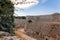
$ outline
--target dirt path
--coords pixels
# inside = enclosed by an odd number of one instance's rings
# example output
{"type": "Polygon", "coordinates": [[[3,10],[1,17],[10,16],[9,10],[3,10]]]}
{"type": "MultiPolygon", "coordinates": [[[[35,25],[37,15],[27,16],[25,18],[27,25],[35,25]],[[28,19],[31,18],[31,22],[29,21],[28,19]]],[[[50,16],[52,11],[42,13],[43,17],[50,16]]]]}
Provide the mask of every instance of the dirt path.
{"type": "Polygon", "coordinates": [[[17,30],[16,32],[15,30],[15,35],[21,38],[21,40],[38,40],[36,39],[35,39],[31,37],[30,37],[23,33],[23,30],[19,31],[21,30],[17,30]]]}

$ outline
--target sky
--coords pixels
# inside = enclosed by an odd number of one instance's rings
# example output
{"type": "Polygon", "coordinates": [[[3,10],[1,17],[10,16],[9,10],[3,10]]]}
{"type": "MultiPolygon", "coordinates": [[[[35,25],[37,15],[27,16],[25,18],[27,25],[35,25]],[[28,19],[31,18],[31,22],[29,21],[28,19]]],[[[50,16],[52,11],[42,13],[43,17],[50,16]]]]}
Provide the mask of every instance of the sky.
{"type": "MultiPolygon", "coordinates": [[[[23,16],[34,15],[32,16],[39,15],[43,15],[52,14],[56,12],[60,13],[60,0],[27,0],[27,2],[30,1],[32,1],[36,3],[26,4],[18,5],[20,4],[16,5],[14,5],[15,9],[14,13],[16,13],[13,15],[18,16],[23,16]]],[[[20,0],[20,1],[21,1],[22,0],[20,0]]]]}

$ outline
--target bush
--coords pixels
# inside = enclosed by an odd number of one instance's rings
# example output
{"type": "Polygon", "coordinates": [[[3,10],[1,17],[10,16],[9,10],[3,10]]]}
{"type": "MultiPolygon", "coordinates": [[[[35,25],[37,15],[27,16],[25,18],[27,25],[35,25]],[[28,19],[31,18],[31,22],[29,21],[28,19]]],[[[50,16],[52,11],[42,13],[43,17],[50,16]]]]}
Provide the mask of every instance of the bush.
{"type": "Polygon", "coordinates": [[[13,34],[14,22],[14,15],[13,17],[14,11],[14,7],[10,0],[0,0],[0,31],[5,31],[10,33],[13,34]]]}

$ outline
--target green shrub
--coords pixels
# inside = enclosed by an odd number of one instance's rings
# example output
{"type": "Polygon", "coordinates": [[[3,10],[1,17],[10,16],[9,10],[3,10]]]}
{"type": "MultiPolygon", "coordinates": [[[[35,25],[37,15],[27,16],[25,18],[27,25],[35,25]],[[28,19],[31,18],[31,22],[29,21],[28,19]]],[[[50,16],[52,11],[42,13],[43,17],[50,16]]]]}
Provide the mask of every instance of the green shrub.
{"type": "Polygon", "coordinates": [[[10,0],[0,0],[0,31],[5,31],[10,33],[13,34],[14,22],[14,15],[13,17],[14,11],[14,7],[10,0]]]}

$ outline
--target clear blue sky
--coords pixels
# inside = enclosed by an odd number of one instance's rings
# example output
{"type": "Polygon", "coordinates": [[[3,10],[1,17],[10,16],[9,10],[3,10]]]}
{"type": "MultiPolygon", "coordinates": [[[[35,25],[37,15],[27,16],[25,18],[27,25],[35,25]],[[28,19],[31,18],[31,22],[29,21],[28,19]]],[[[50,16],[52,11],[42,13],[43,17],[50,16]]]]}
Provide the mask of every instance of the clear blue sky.
{"type": "Polygon", "coordinates": [[[45,0],[47,1],[43,3],[43,1],[42,0],[38,0],[39,2],[40,3],[36,5],[27,9],[21,10],[16,11],[16,14],[19,15],[23,16],[24,15],[42,15],[51,14],[57,12],[59,12],[60,14],[60,0],[45,0]]]}

